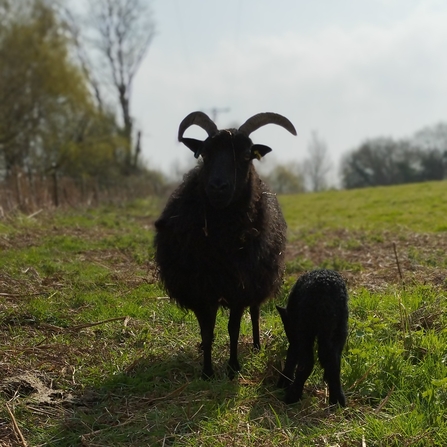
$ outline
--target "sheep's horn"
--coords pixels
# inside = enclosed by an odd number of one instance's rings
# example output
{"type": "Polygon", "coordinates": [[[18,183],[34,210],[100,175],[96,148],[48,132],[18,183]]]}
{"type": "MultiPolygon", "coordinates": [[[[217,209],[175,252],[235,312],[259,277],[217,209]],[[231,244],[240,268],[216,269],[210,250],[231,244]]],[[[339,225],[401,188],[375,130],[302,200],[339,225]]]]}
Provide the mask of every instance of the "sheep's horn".
{"type": "Polygon", "coordinates": [[[200,127],[205,130],[208,134],[208,136],[212,136],[218,132],[218,129],[216,125],[205,113],[198,111],[193,112],[186,116],[180,124],[178,134],[178,140],[182,142],[183,135],[186,130],[192,125],[196,125],[200,127]]]}
{"type": "Polygon", "coordinates": [[[275,124],[280,126],[284,128],[294,135],[297,135],[296,131],[292,123],[286,118],[282,115],[270,112],[263,113],[259,113],[255,115],[250,118],[243,124],[239,127],[239,131],[244,134],[248,136],[254,131],[263,126],[269,124],[275,124]]]}

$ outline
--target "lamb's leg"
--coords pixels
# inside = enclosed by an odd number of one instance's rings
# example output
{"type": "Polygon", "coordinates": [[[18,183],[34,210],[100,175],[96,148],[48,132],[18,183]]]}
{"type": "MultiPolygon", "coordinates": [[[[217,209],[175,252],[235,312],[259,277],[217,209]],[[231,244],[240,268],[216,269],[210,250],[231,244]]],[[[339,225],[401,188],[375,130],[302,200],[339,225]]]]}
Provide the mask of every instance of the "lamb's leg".
{"type": "Polygon", "coordinates": [[[230,357],[228,367],[228,374],[231,380],[234,378],[236,372],[240,370],[237,353],[238,349],[238,342],[240,330],[240,324],[244,309],[242,306],[237,308],[230,308],[230,315],[228,325],[228,330],[230,338],[230,357]]]}
{"type": "Polygon", "coordinates": [[[252,325],[253,343],[253,348],[256,350],[260,350],[261,346],[260,341],[260,328],[259,324],[260,314],[260,306],[258,305],[254,305],[250,307],[250,313],[252,325]]]}
{"type": "Polygon", "coordinates": [[[324,370],[324,379],[328,385],[329,391],[329,404],[332,405],[338,404],[343,407],[346,405],[346,401],[344,393],[342,389],[340,376],[341,362],[341,353],[343,345],[342,345],[341,349],[338,347],[327,341],[324,340],[319,342],[318,353],[320,362],[324,370]]]}
{"type": "Polygon", "coordinates": [[[203,351],[203,360],[202,379],[210,379],[213,375],[212,358],[211,354],[214,335],[214,330],[218,306],[205,307],[194,311],[194,312],[199,322],[202,340],[201,347],[203,351]]]}
{"type": "Polygon", "coordinates": [[[314,337],[302,337],[299,341],[292,349],[296,349],[296,354],[297,365],[295,373],[295,378],[293,382],[286,391],[285,402],[289,404],[296,402],[301,399],[304,385],[307,379],[313,370],[314,362],[313,349],[314,337]]]}

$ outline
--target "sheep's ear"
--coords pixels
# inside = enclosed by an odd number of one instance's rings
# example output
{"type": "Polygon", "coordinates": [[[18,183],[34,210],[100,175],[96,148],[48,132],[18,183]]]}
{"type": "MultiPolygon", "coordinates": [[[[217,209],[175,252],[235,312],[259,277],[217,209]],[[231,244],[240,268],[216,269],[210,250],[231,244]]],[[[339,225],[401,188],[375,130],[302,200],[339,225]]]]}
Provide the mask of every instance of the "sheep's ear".
{"type": "Polygon", "coordinates": [[[251,159],[257,159],[259,160],[268,153],[272,151],[270,147],[263,145],[258,144],[254,144],[251,148],[251,159]]]}
{"type": "Polygon", "coordinates": [[[204,142],[196,139],[188,138],[182,138],[180,141],[187,146],[190,150],[194,152],[194,157],[197,158],[200,156],[203,148],[204,142]]]}

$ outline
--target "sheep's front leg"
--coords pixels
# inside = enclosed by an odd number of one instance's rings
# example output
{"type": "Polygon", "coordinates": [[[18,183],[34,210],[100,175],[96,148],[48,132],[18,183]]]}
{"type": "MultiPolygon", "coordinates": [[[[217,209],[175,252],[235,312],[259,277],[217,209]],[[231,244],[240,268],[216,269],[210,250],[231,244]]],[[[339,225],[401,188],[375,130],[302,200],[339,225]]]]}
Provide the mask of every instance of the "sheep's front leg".
{"type": "Polygon", "coordinates": [[[253,343],[253,348],[256,350],[260,350],[261,347],[260,342],[260,328],[259,324],[260,314],[260,306],[258,305],[254,305],[250,307],[250,313],[252,325],[253,343]]]}
{"type": "Polygon", "coordinates": [[[228,325],[228,330],[230,338],[230,357],[228,367],[228,374],[231,380],[234,378],[236,372],[240,370],[237,353],[241,319],[245,308],[230,308],[230,315],[228,325]]]}
{"type": "Polygon", "coordinates": [[[313,370],[314,362],[313,350],[314,338],[312,337],[302,337],[295,346],[288,348],[296,350],[296,364],[295,377],[293,382],[286,390],[285,402],[289,404],[296,402],[301,399],[305,382],[313,370]]]}
{"type": "Polygon", "coordinates": [[[298,361],[298,352],[295,346],[289,343],[285,365],[278,382],[277,386],[280,388],[286,388],[292,383],[294,376],[294,371],[298,361]]]}
{"type": "Polygon", "coordinates": [[[199,322],[202,340],[201,347],[203,351],[203,360],[202,379],[209,379],[214,375],[212,364],[212,346],[214,335],[214,330],[218,306],[207,307],[196,310],[194,312],[199,322]]]}

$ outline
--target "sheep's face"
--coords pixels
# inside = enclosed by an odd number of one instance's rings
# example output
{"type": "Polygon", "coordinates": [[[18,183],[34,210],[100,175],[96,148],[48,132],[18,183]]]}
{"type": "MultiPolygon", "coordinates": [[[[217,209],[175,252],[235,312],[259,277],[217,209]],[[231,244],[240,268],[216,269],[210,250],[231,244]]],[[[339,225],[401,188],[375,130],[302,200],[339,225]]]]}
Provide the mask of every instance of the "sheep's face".
{"type": "Polygon", "coordinates": [[[267,124],[277,124],[296,136],[296,131],[292,123],[285,117],[275,113],[267,112],[254,115],[237,129],[219,130],[214,122],[203,112],[197,111],[191,113],[184,118],[180,124],[178,134],[178,140],[192,150],[196,158],[203,156],[202,177],[204,190],[212,206],[216,208],[225,208],[240,197],[250,177],[250,173],[253,169],[251,161],[255,158],[260,159],[272,149],[263,145],[253,145],[249,137],[252,132],[267,124]],[[191,125],[196,125],[207,131],[208,137],[205,141],[183,137],[184,133],[191,125]]]}
{"type": "Polygon", "coordinates": [[[200,152],[203,160],[203,184],[206,195],[212,206],[219,209],[225,208],[238,198],[247,183],[252,159],[256,157],[253,153],[253,145],[250,138],[233,129],[220,131],[215,135],[210,137],[203,142],[203,146],[200,152]]]}

